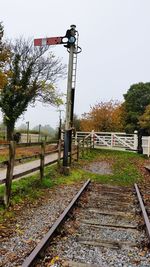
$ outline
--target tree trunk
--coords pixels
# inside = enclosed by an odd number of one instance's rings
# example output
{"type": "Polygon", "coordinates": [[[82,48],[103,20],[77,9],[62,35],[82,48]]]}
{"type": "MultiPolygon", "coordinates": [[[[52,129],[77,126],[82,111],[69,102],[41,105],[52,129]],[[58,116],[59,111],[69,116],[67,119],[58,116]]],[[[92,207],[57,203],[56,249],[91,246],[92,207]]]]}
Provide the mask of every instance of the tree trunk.
{"type": "Polygon", "coordinates": [[[10,122],[5,125],[7,125],[7,141],[13,141],[14,139],[14,131],[15,123],[11,123],[13,122],[10,123],[10,122]]]}
{"type": "Polygon", "coordinates": [[[15,146],[15,142],[11,141],[10,140],[9,149],[9,158],[7,167],[6,178],[5,186],[4,201],[6,207],[8,207],[10,202],[11,192],[12,181],[13,177],[13,173],[15,158],[15,152],[16,148],[15,146]]]}

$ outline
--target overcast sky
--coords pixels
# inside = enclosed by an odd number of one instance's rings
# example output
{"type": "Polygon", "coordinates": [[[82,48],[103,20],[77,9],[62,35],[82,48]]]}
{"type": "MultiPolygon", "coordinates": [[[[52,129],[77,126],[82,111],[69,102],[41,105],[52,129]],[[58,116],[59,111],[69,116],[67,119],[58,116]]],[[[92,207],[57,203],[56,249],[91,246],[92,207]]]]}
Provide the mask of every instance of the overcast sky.
{"type": "MultiPolygon", "coordinates": [[[[75,113],[79,115],[89,111],[90,107],[101,101],[108,101],[112,99],[123,101],[123,95],[129,88],[131,84],[141,82],[150,82],[150,0],[78,0],[74,1],[64,0],[44,0],[40,1],[34,0],[0,0],[0,21],[3,21],[5,29],[5,37],[13,39],[22,35],[26,38],[30,37],[37,38],[44,37],[63,36],[71,24],[76,24],[79,35],[79,44],[82,48],[82,53],[78,55],[77,83],[75,97],[75,113]]],[[[44,107],[38,104],[36,108],[29,108],[23,117],[19,120],[17,124],[24,123],[29,120],[31,127],[41,123],[42,125],[49,124],[54,128],[58,123],[58,112],[53,107],[44,107]]],[[[56,56],[62,58],[63,63],[68,64],[68,54],[66,50],[62,45],[52,48],[56,56]]],[[[67,81],[59,81],[58,88],[66,94],[67,81]]]]}

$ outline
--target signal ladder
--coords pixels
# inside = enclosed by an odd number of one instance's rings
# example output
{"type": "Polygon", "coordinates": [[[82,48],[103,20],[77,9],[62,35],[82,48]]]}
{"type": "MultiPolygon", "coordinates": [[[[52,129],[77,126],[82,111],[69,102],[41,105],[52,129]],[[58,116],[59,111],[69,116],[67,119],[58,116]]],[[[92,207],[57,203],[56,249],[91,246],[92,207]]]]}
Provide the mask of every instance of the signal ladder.
{"type": "Polygon", "coordinates": [[[72,76],[71,91],[71,115],[70,120],[71,118],[70,124],[71,122],[70,126],[73,127],[73,119],[74,103],[75,89],[76,85],[76,81],[77,65],[77,61],[78,47],[79,49],[78,44],[78,37],[79,35],[77,31],[77,41],[76,46],[74,50],[73,56],[72,71],[72,76]]]}
{"type": "Polygon", "coordinates": [[[76,79],[77,65],[77,61],[78,47],[78,37],[79,35],[77,31],[77,38],[76,49],[74,50],[73,57],[73,62],[72,77],[72,89],[75,89],[76,85],[76,79]]]}

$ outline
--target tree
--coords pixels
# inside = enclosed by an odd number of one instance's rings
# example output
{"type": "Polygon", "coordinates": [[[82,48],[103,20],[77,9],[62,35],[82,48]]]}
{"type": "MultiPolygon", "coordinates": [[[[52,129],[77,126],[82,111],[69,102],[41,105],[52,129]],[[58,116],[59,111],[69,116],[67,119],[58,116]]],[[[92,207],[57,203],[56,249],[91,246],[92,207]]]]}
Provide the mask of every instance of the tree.
{"type": "Polygon", "coordinates": [[[2,47],[2,38],[4,33],[4,29],[1,21],[0,24],[0,51],[2,47]]]}
{"type": "Polygon", "coordinates": [[[16,42],[8,44],[11,50],[10,60],[5,66],[11,74],[9,78],[3,88],[0,92],[0,106],[4,115],[4,120],[7,127],[7,136],[8,140],[13,140],[13,135],[15,124],[18,118],[26,111],[29,104],[33,104],[37,100],[46,103],[58,105],[62,103],[61,96],[56,90],[56,83],[60,78],[64,77],[65,71],[65,66],[61,64],[61,61],[55,57],[53,53],[48,53],[48,47],[33,47],[32,41],[21,38],[14,41],[16,42]]]}
{"type": "Polygon", "coordinates": [[[145,129],[145,132],[147,132],[147,134],[150,134],[150,104],[146,107],[145,111],[142,116],[139,117],[139,124],[142,129],[145,129]]]}
{"type": "Polygon", "coordinates": [[[140,83],[136,84],[133,84],[124,96],[125,101],[123,105],[124,105],[125,114],[124,119],[125,117],[125,123],[126,129],[128,132],[132,132],[135,130],[139,130],[141,126],[140,127],[139,120],[140,116],[142,116],[145,111],[146,107],[150,104],[150,83],[140,83]]]}
{"type": "Polygon", "coordinates": [[[10,52],[9,48],[6,44],[2,42],[2,39],[4,31],[2,23],[0,21],[0,89],[1,91],[7,82],[8,77],[9,79],[9,75],[10,73],[6,67],[6,64],[9,60],[10,56],[10,52]]]}
{"type": "Polygon", "coordinates": [[[5,140],[6,134],[6,128],[3,122],[0,122],[0,140],[5,140]]]}
{"type": "Polygon", "coordinates": [[[81,131],[80,121],[81,121],[79,117],[75,114],[74,113],[73,120],[73,127],[74,127],[76,131],[81,131]]]}
{"type": "Polygon", "coordinates": [[[84,131],[89,131],[93,130],[98,131],[118,131],[123,130],[122,118],[121,113],[122,115],[122,111],[121,104],[117,101],[111,101],[113,100],[106,102],[101,102],[90,108],[90,112],[88,113],[84,113],[82,116],[81,123],[80,121],[81,127],[81,129],[84,131]]]}

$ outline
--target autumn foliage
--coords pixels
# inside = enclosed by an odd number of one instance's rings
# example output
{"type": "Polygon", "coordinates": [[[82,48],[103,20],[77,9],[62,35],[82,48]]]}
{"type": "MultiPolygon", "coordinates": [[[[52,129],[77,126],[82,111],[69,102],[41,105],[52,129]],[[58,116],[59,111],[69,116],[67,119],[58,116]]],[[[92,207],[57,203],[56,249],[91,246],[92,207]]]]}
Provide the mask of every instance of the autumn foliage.
{"type": "Polygon", "coordinates": [[[106,102],[101,102],[90,108],[90,109],[89,113],[84,113],[80,122],[82,131],[93,131],[91,130],[98,131],[104,131],[102,132],[111,131],[123,131],[123,109],[122,104],[117,101],[111,101],[113,100],[106,102]]]}
{"type": "Polygon", "coordinates": [[[3,90],[4,87],[7,83],[7,81],[10,76],[10,69],[9,71],[7,67],[7,63],[8,63],[10,59],[10,55],[11,53],[8,45],[7,45],[3,43],[2,45],[1,43],[0,50],[0,90],[3,90]]]}

